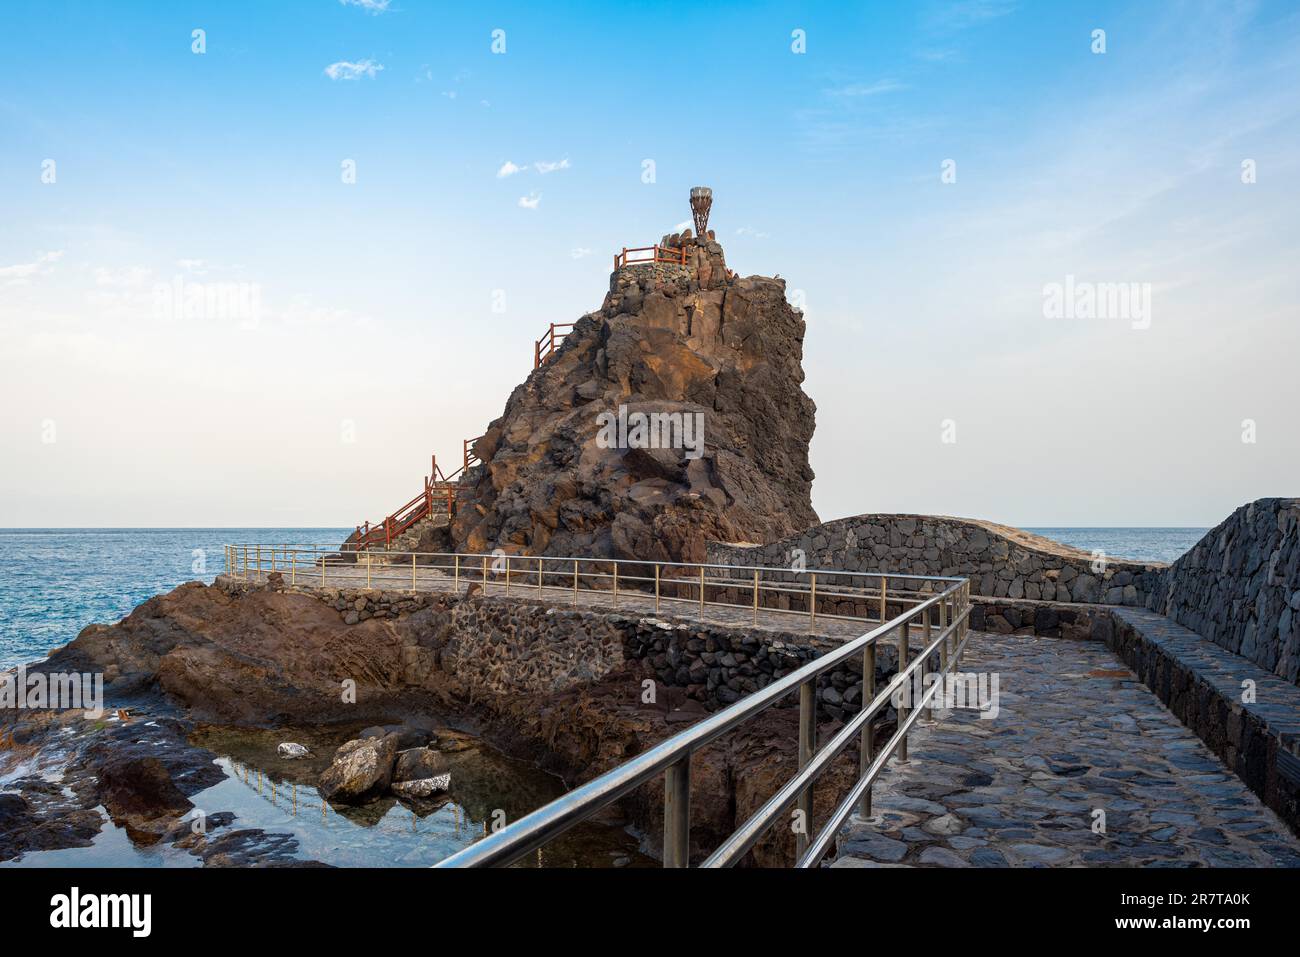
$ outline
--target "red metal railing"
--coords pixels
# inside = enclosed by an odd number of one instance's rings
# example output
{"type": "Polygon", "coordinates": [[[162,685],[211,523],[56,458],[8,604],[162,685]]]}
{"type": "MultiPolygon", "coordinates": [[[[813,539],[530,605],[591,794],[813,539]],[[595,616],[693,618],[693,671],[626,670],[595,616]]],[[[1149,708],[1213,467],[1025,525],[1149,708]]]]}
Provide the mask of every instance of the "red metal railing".
{"type": "Polygon", "coordinates": [[[624,247],[622,252],[614,255],[614,269],[617,270],[625,266],[643,264],[666,263],[682,265],[686,265],[686,252],[685,247],[675,249],[657,245],[650,247],[643,247],[631,249],[624,247]],[[643,254],[634,256],[631,254],[643,254]]]}
{"type": "Polygon", "coordinates": [[[547,334],[540,339],[535,341],[535,360],[534,369],[539,368],[544,362],[548,361],[567,335],[567,331],[573,327],[575,323],[551,323],[547,334]],[[557,330],[565,330],[557,334],[557,330]]]}
{"type": "Polygon", "coordinates": [[[483,463],[474,450],[474,445],[482,436],[471,439],[464,440],[464,455],[462,471],[466,471],[472,467],[483,463]]]}
{"type": "MultiPolygon", "coordinates": [[[[467,470],[482,463],[473,447],[480,437],[463,441],[463,462],[461,467],[449,475],[442,473],[433,456],[431,474],[425,478],[423,491],[375,526],[368,522],[356,527],[355,550],[362,550],[379,545],[390,548],[395,538],[421,520],[437,512],[454,516],[458,479],[467,470]]],[[[686,265],[686,248],[675,249],[656,245],[651,247],[625,248],[613,257],[615,270],[628,265],[663,263],[686,265]]],[[[538,368],[552,357],[575,323],[551,323],[546,334],[534,344],[534,369],[538,368]]]]}
{"type": "Polygon", "coordinates": [[[425,478],[423,491],[377,524],[365,523],[356,527],[355,550],[363,550],[376,546],[390,547],[398,536],[424,518],[437,514],[454,515],[459,478],[472,461],[477,465],[479,461],[472,451],[473,440],[465,440],[465,464],[450,474],[443,473],[436,461],[436,456],[431,456],[431,474],[425,478]]]}

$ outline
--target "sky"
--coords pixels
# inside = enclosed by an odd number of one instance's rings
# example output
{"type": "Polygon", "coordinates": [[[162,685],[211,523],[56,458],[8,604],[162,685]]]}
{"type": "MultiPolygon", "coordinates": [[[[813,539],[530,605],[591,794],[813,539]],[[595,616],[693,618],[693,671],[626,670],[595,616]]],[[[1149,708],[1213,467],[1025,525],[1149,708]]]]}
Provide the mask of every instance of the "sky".
{"type": "Polygon", "coordinates": [[[381,517],[419,492],[431,455],[456,464],[463,439],[481,434],[531,368],[533,343],[552,322],[570,322],[601,305],[614,251],[649,244],[689,219],[689,187],[713,187],[712,226],[739,274],[780,275],[807,318],[804,388],[818,405],[812,502],[823,520],[868,512],[944,513],[1026,526],[1210,526],[1255,497],[1299,494],[1300,328],[1300,8],[1292,3],[1033,3],[1010,0],[938,0],[913,4],[435,4],[404,0],[4,4],[0,19],[0,379],[0,526],[347,526],[381,517]]]}

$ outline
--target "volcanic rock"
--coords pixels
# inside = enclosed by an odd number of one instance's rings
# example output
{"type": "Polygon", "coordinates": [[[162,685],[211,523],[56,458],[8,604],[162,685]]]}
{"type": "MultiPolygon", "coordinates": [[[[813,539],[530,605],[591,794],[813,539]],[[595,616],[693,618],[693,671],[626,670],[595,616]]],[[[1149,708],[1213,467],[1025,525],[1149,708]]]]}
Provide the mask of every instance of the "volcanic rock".
{"type": "Polygon", "coordinates": [[[325,799],[343,804],[359,804],[382,794],[389,788],[397,750],[398,736],[390,734],[383,737],[352,740],[341,746],[336,753],[334,763],[323,773],[317,789],[325,799]]]}
{"type": "Polygon", "coordinates": [[[452,537],[459,550],[485,553],[499,547],[512,552],[702,562],[707,540],[767,542],[815,524],[808,450],[816,406],[801,389],[804,317],[786,302],[784,280],[755,276],[740,278],[726,268],[721,245],[708,239],[669,235],[663,242],[684,252],[686,264],[628,265],[614,272],[603,307],[579,320],[555,354],[511,394],[504,411],[474,446],[482,462],[462,482],[452,537]]]}

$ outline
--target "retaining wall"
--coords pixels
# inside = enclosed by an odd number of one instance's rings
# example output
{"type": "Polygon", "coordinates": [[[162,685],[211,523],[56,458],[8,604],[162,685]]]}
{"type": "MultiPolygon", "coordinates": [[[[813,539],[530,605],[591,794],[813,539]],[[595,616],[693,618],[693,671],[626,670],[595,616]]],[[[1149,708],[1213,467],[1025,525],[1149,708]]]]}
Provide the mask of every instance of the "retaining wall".
{"type": "Polygon", "coordinates": [[[983,521],[936,516],[867,514],[826,523],[768,545],[709,543],[709,562],[789,568],[801,552],[806,567],[921,575],[961,576],[971,578],[973,594],[997,598],[1144,606],[1167,566],[1109,558],[1099,561],[1091,554],[1018,529],[983,521]]]}
{"type": "Polygon", "coordinates": [[[1148,607],[1293,684],[1300,684],[1300,499],[1268,498],[1239,508],[1171,566],[1152,594],[1148,607]]]}

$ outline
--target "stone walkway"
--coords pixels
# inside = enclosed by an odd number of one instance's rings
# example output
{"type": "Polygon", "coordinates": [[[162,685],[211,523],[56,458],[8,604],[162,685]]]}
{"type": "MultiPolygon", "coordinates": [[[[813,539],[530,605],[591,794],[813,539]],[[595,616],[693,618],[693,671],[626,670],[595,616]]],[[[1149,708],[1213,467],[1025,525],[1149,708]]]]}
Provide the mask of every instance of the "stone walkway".
{"type": "MultiPolygon", "coordinates": [[[[465,568],[457,582],[453,576],[425,566],[416,566],[414,580],[410,566],[375,565],[368,570],[363,565],[329,566],[323,579],[319,568],[311,569],[298,568],[293,575],[293,585],[306,589],[334,588],[357,589],[369,588],[397,592],[439,592],[464,594],[474,584],[488,596],[544,601],[550,604],[633,615],[677,618],[685,620],[789,634],[794,633],[826,638],[856,638],[880,624],[876,620],[818,617],[812,622],[807,613],[760,608],[756,618],[751,605],[726,605],[713,602],[714,580],[709,580],[708,600],[702,610],[697,598],[667,598],[667,593],[675,585],[688,595],[695,581],[665,582],[657,611],[653,594],[622,589],[616,602],[609,587],[598,590],[586,586],[587,571],[583,571],[583,586],[575,594],[572,587],[537,586],[525,569],[511,573],[520,580],[507,590],[504,584],[489,580],[484,587],[478,568],[465,568]]],[[[544,582],[567,575],[546,570],[544,582]]],[[[250,579],[264,580],[268,572],[249,572],[250,579]]],[[[286,584],[291,583],[288,569],[282,571],[286,584]]],[[[239,574],[231,580],[245,580],[239,574]]]]}
{"type": "Polygon", "coordinates": [[[903,766],[893,761],[875,787],[873,821],[850,820],[841,834],[836,867],[911,866],[1142,866],[1300,866],[1300,843],[1271,812],[1103,646],[1091,642],[980,633],[971,635],[961,671],[999,674],[998,714],[985,721],[973,710],[943,711],[937,724],[923,725],[910,739],[910,761],[903,766]]]}

